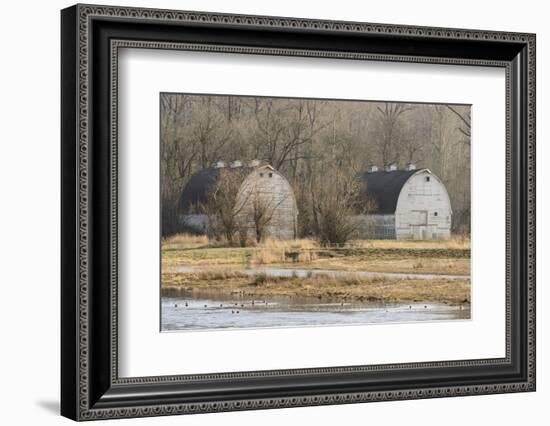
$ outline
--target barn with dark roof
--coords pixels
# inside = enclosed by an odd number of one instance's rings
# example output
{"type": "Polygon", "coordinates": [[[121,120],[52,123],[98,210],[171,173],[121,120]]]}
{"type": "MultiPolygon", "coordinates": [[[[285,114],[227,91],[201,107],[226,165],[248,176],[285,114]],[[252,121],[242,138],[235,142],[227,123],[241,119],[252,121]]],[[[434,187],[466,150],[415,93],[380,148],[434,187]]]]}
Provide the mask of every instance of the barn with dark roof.
{"type": "Polygon", "coordinates": [[[181,192],[179,207],[181,222],[185,231],[198,234],[205,234],[209,232],[208,218],[200,209],[207,203],[210,192],[223,177],[233,176],[239,184],[238,194],[235,203],[236,216],[240,222],[242,230],[251,237],[255,235],[254,209],[263,208],[263,214],[269,217],[268,223],[265,228],[265,236],[278,239],[291,239],[296,238],[298,209],[292,187],[284,176],[267,163],[257,160],[253,160],[245,164],[238,160],[227,164],[221,161],[216,162],[210,167],[194,174],[181,192]]]}
{"type": "Polygon", "coordinates": [[[370,166],[368,171],[359,175],[363,193],[370,206],[368,214],[358,216],[359,224],[358,238],[373,239],[450,239],[451,232],[452,210],[449,196],[443,182],[428,169],[417,169],[414,164],[408,164],[404,170],[398,170],[397,166],[393,164],[380,171],[376,166],[370,166]]]}

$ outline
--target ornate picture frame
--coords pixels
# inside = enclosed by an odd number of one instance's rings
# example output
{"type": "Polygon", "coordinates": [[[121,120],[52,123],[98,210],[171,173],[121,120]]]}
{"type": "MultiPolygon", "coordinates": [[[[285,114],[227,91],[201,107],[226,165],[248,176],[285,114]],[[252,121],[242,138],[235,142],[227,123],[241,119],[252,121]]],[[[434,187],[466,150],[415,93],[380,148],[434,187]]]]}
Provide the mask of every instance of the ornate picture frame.
{"type": "Polygon", "coordinates": [[[76,5],[61,12],[62,90],[61,150],[62,178],[61,386],[61,414],[75,420],[85,420],[257,409],[531,391],[535,390],[535,34],[347,22],[86,5],[76,5]],[[501,67],[506,73],[506,356],[501,358],[372,365],[334,366],[314,368],[145,377],[118,377],[118,240],[117,129],[118,51],[127,47],[139,49],[188,50],[230,53],[416,63],[501,67]]]}

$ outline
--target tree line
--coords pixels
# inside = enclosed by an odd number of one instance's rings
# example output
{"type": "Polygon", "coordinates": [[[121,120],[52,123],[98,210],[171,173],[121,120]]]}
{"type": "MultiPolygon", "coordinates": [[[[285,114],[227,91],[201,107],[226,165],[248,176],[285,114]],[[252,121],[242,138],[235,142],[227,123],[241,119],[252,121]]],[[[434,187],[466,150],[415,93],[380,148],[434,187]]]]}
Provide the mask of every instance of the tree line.
{"type": "Polygon", "coordinates": [[[333,203],[342,205],[342,198],[351,192],[340,190],[350,185],[357,173],[365,172],[369,164],[377,164],[380,168],[395,162],[401,167],[410,162],[430,169],[442,179],[449,193],[453,210],[453,232],[470,233],[470,107],[462,105],[419,104],[360,101],[344,101],[230,96],[171,94],[162,93],[160,100],[162,234],[167,235],[179,232],[178,205],[181,191],[194,173],[209,167],[217,160],[229,161],[238,159],[244,162],[254,159],[264,160],[285,176],[293,187],[298,209],[298,236],[305,237],[319,233],[322,220],[338,220],[328,218],[333,203]],[[319,218],[320,211],[327,211],[327,217],[319,218]]]}

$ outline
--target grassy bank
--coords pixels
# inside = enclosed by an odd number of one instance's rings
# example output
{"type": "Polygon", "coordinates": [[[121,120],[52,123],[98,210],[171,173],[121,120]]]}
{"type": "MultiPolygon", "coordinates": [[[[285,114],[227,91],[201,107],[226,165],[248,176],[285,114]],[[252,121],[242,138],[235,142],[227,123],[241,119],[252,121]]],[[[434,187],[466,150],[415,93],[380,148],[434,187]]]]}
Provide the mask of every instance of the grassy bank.
{"type": "Polygon", "coordinates": [[[334,247],[321,247],[316,241],[308,239],[286,241],[270,240],[250,247],[231,247],[219,241],[212,241],[204,236],[178,235],[162,241],[162,287],[165,294],[176,291],[210,291],[254,297],[283,296],[306,296],[328,299],[397,302],[439,302],[455,304],[470,303],[470,280],[426,279],[392,279],[379,276],[362,276],[352,273],[359,271],[454,275],[470,275],[470,241],[466,239],[454,239],[446,241],[399,241],[393,240],[369,241],[352,241],[344,246],[334,247]],[[254,267],[294,269],[347,271],[351,274],[335,275],[317,274],[305,277],[274,277],[263,275],[248,275],[241,270],[254,267]],[[175,272],[175,266],[188,266],[202,269],[195,272],[175,272]]]}
{"type": "Polygon", "coordinates": [[[212,270],[212,271],[177,273],[165,272],[162,277],[164,294],[170,294],[176,291],[191,293],[195,291],[211,291],[256,298],[279,296],[302,297],[316,297],[320,299],[347,301],[413,302],[439,302],[453,304],[470,303],[470,280],[447,280],[443,279],[425,280],[415,279],[392,280],[381,277],[367,277],[350,274],[345,276],[331,276],[320,274],[304,278],[292,277],[271,277],[264,275],[257,275],[253,276],[237,271],[212,270]]]}
{"type": "Polygon", "coordinates": [[[205,236],[178,235],[162,241],[162,257],[163,271],[169,272],[171,267],[179,265],[222,268],[226,267],[241,268],[259,266],[266,266],[282,268],[319,269],[350,271],[394,272],[457,275],[468,275],[470,271],[470,243],[468,239],[457,238],[446,241],[418,241],[368,240],[352,241],[342,247],[322,247],[315,241],[306,239],[287,241],[270,240],[252,247],[228,247],[223,242],[211,241],[205,236]]]}

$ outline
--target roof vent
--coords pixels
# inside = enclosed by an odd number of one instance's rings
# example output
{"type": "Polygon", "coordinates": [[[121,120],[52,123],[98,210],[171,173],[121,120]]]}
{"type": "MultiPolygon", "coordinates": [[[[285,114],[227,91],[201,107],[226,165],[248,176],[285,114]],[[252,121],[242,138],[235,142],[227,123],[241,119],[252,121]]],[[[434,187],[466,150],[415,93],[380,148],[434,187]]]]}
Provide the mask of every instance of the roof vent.
{"type": "Polygon", "coordinates": [[[396,163],[392,163],[387,166],[386,165],[386,170],[387,172],[396,171],[397,169],[397,165],[396,163]]]}
{"type": "Polygon", "coordinates": [[[407,163],[406,168],[407,171],[411,171],[416,170],[416,165],[413,163],[407,163]]]}
{"type": "Polygon", "coordinates": [[[368,168],[368,173],[373,173],[378,171],[378,167],[375,165],[370,165],[368,168]]]}
{"type": "Polygon", "coordinates": [[[234,160],[236,161],[231,162],[229,166],[231,167],[229,168],[235,168],[242,167],[242,162],[239,160],[234,160]]]}
{"type": "Polygon", "coordinates": [[[260,164],[261,163],[260,160],[256,159],[255,159],[251,161],[250,161],[248,165],[250,167],[258,167],[260,164]]]}
{"type": "Polygon", "coordinates": [[[212,167],[218,169],[216,168],[221,168],[225,167],[225,162],[223,161],[217,161],[212,163],[212,167]]]}

